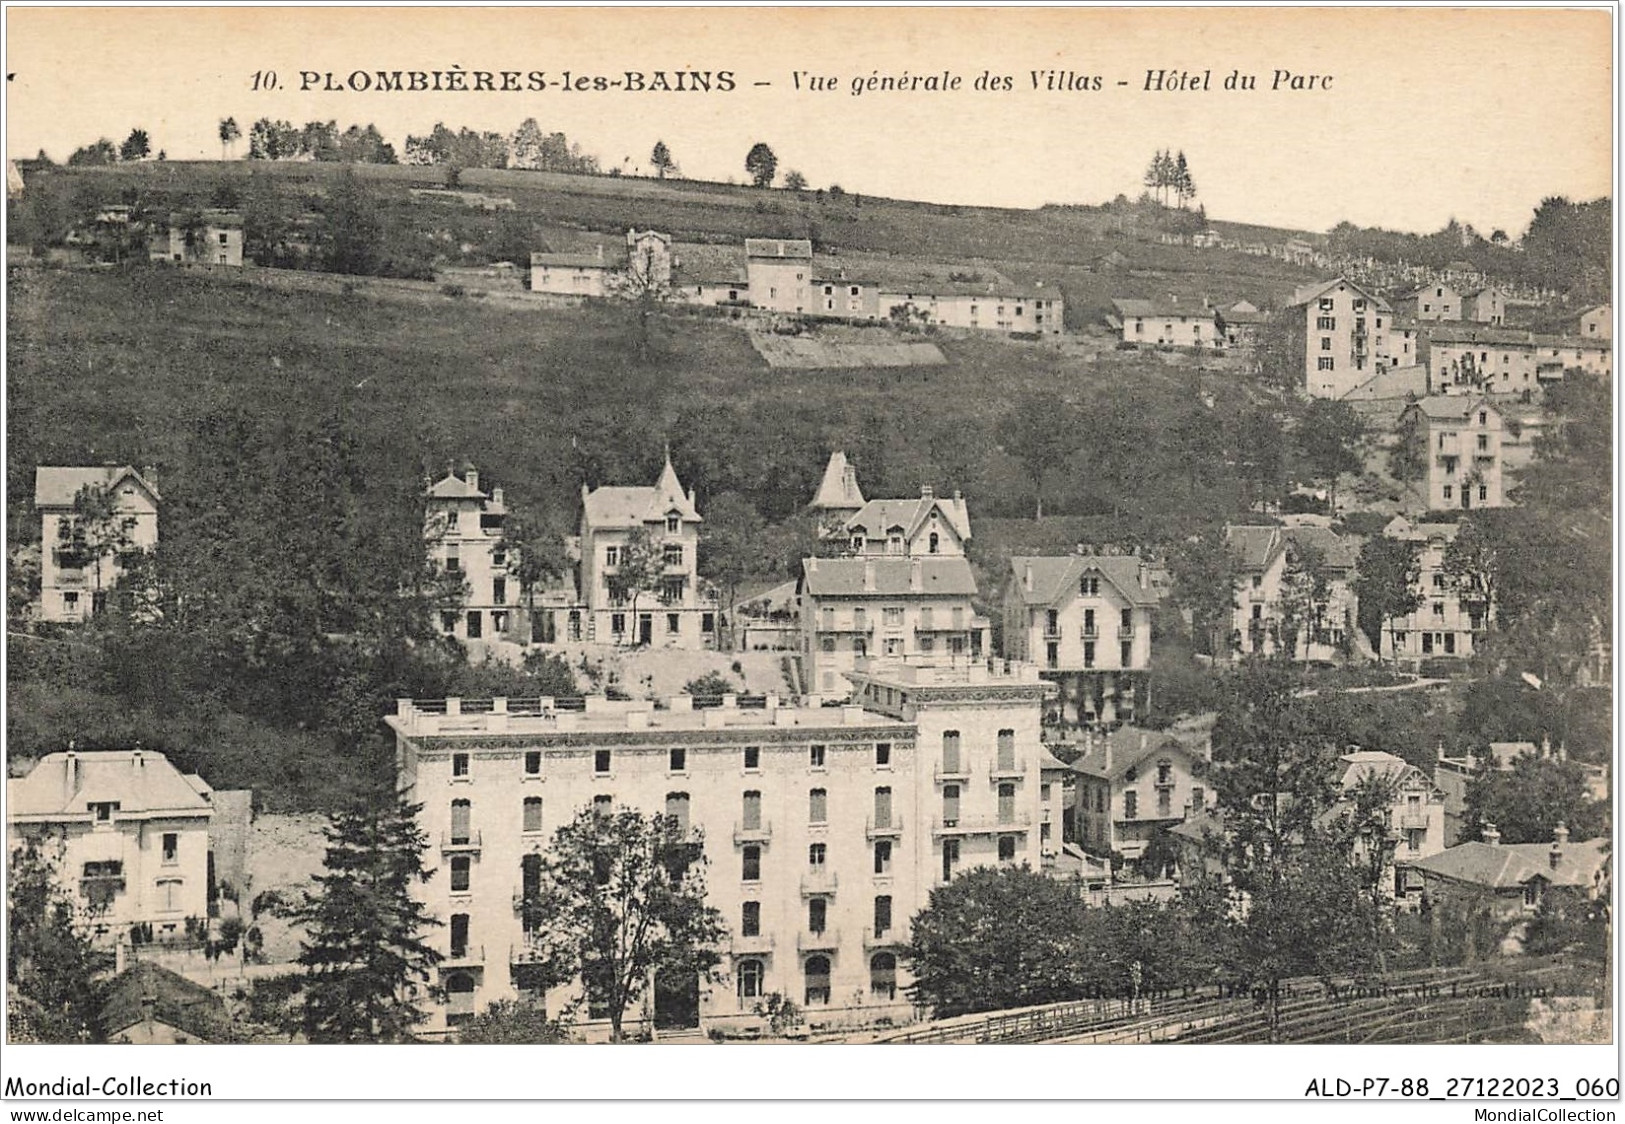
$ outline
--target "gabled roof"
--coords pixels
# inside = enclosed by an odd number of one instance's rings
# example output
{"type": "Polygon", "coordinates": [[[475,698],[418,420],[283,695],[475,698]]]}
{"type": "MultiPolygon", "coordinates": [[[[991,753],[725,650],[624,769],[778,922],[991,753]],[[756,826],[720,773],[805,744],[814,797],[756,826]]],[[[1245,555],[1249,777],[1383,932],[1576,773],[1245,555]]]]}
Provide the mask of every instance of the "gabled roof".
{"type": "Polygon", "coordinates": [[[1359,750],[1342,755],[1339,759],[1344,768],[1339,784],[1345,791],[1352,789],[1367,779],[1373,777],[1399,784],[1409,779],[1412,774],[1423,779],[1432,788],[1431,782],[1417,768],[1396,755],[1381,751],[1359,750]]]}
{"type": "Polygon", "coordinates": [[[132,466],[97,466],[89,467],[41,466],[36,469],[36,485],[34,501],[36,508],[55,507],[72,507],[79,490],[87,485],[113,491],[127,478],[133,478],[156,502],[162,499],[155,486],[132,466]]]}
{"type": "Polygon", "coordinates": [[[1171,318],[1212,320],[1215,315],[1215,309],[1197,304],[1182,305],[1174,301],[1163,301],[1139,299],[1113,299],[1112,304],[1122,318],[1171,318]]]}
{"type": "Polygon", "coordinates": [[[625,264],[625,253],[569,252],[562,253],[532,252],[530,265],[535,266],[609,270],[622,268],[625,264]]]}
{"type": "Polygon", "coordinates": [[[850,510],[861,509],[866,502],[858,485],[855,472],[843,451],[837,450],[831,454],[815,497],[809,506],[818,510],[850,510]]]}
{"type": "Polygon", "coordinates": [[[813,597],[873,595],[877,597],[909,595],[974,596],[976,585],[969,561],[961,556],[928,556],[923,558],[810,558],[803,561],[802,589],[813,597]],[[866,588],[872,574],[872,588],[866,588]]]}
{"type": "Polygon", "coordinates": [[[1520,886],[1539,876],[1553,886],[1591,888],[1597,875],[1609,863],[1608,840],[1604,838],[1580,843],[1566,843],[1561,848],[1561,857],[1555,869],[1551,863],[1552,843],[1492,844],[1479,841],[1464,843],[1410,864],[1413,868],[1457,881],[1497,890],[1520,886]]]}
{"type": "Polygon", "coordinates": [[[144,1021],[147,1016],[146,1003],[151,1000],[153,1020],[193,1035],[203,1041],[219,1041],[229,1022],[223,1000],[213,991],[151,961],[137,961],[110,981],[100,1015],[106,1034],[112,1038],[144,1021]]]}
{"type": "Polygon", "coordinates": [[[1473,411],[1482,407],[1499,411],[1489,399],[1473,395],[1435,395],[1419,399],[1407,406],[1407,410],[1415,408],[1430,420],[1449,421],[1465,421],[1473,411]]]}
{"type": "Polygon", "coordinates": [[[1443,322],[1429,327],[1429,340],[1435,344],[1470,344],[1490,346],[1530,346],[1538,342],[1530,331],[1482,325],[1475,322],[1443,322]]]}
{"type": "Polygon", "coordinates": [[[1172,732],[1159,732],[1125,726],[1106,734],[1095,737],[1093,747],[1072,764],[1073,771],[1083,775],[1115,781],[1148,760],[1178,753],[1191,763],[1201,760],[1201,753],[1186,739],[1172,732]],[[1110,768],[1106,767],[1109,750],[1110,768]]]}
{"type": "Polygon", "coordinates": [[[1274,526],[1227,525],[1226,538],[1241,570],[1266,570],[1280,554],[1293,547],[1309,547],[1319,552],[1328,568],[1351,569],[1356,563],[1357,553],[1353,545],[1327,528],[1308,525],[1284,527],[1274,526]]]}
{"type": "Polygon", "coordinates": [[[880,499],[868,501],[844,524],[848,531],[862,527],[869,537],[884,537],[890,530],[900,527],[905,537],[910,537],[926,522],[933,510],[939,511],[963,542],[971,538],[967,504],[962,497],[945,498],[932,495],[909,499],[880,499]]]}
{"type": "Polygon", "coordinates": [[[806,260],[810,261],[813,255],[811,240],[796,239],[746,238],[745,243],[746,258],[806,260]]]}
{"type": "Polygon", "coordinates": [[[1332,291],[1339,285],[1345,285],[1367,299],[1378,311],[1390,311],[1390,306],[1387,301],[1346,278],[1339,277],[1328,281],[1312,283],[1295,290],[1289,307],[1299,307],[1332,291]]]}
{"type": "Polygon", "coordinates": [[[1017,556],[1011,558],[1011,588],[1019,593],[1025,605],[1061,605],[1078,594],[1081,579],[1091,573],[1098,573],[1132,605],[1154,606],[1160,601],[1156,591],[1141,584],[1142,560],[1135,556],[1113,555],[1075,556],[1017,556]],[[1030,589],[1027,580],[1029,566],[1032,577],[1030,589]]]}
{"type": "Polygon", "coordinates": [[[13,820],[46,821],[87,816],[89,803],[117,801],[122,815],[163,813],[196,817],[212,815],[208,785],[196,776],[183,775],[160,753],[138,750],[61,752],[45,755],[27,776],[7,781],[7,816],[13,820]]]}
{"type": "Polygon", "coordinates": [[[1071,772],[1071,766],[1059,759],[1046,747],[1041,747],[1040,768],[1041,772],[1071,772]]]}
{"type": "Polygon", "coordinates": [[[690,496],[685,494],[668,455],[661,474],[654,487],[622,486],[604,486],[583,494],[583,502],[588,524],[596,528],[619,527],[636,527],[648,523],[661,522],[674,511],[684,522],[700,522],[701,518],[690,496]]]}
{"type": "Polygon", "coordinates": [[[455,474],[449,472],[447,476],[433,484],[427,491],[428,498],[439,499],[466,499],[483,500],[488,498],[487,494],[455,474]]]}

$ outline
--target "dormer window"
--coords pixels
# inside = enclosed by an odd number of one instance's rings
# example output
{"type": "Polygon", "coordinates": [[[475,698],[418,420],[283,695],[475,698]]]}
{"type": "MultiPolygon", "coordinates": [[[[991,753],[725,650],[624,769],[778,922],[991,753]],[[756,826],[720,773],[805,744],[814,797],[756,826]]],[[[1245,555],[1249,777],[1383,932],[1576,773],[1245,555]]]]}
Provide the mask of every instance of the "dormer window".
{"type": "Polygon", "coordinates": [[[1084,596],[1097,596],[1099,593],[1099,578],[1096,576],[1084,576],[1080,582],[1080,594],[1084,596]]]}
{"type": "Polygon", "coordinates": [[[667,533],[674,534],[679,532],[681,523],[680,516],[676,513],[669,513],[666,518],[666,529],[667,533]]]}
{"type": "Polygon", "coordinates": [[[110,821],[114,812],[120,809],[120,801],[106,801],[104,802],[91,802],[87,806],[95,821],[101,823],[110,821]]]}

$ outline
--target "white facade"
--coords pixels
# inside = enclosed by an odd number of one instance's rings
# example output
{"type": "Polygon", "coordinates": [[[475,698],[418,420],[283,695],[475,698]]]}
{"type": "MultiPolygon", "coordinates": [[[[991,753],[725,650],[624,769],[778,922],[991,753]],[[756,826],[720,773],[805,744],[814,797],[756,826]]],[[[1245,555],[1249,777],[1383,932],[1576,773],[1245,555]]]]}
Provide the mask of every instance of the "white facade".
{"type": "Polygon", "coordinates": [[[1381,655],[1385,661],[1414,664],[1433,659],[1470,660],[1488,626],[1488,607],[1474,598],[1464,598],[1443,569],[1445,552],[1459,529],[1456,523],[1413,524],[1398,518],[1383,531],[1386,536],[1414,543],[1418,550],[1419,572],[1413,591],[1422,597],[1421,603],[1410,615],[1383,622],[1381,655]]]}
{"type": "Polygon", "coordinates": [[[451,473],[430,487],[426,497],[425,536],[432,560],[444,571],[461,575],[467,587],[461,608],[443,611],[439,623],[441,631],[469,642],[521,636],[519,583],[511,571],[517,559],[507,557],[502,547],[506,510],[502,488],[482,492],[478,473],[470,468],[461,478],[451,473]]]}
{"type": "Polygon", "coordinates": [[[149,476],[129,467],[41,467],[36,470],[35,507],[41,518],[41,587],[40,620],[68,623],[83,621],[95,612],[123,573],[122,549],[149,551],[157,544],[160,497],[149,476]],[[100,528],[86,524],[75,511],[75,501],[84,489],[106,493],[112,498],[113,525],[100,528]],[[102,550],[95,540],[111,537],[120,543],[102,550]]]}

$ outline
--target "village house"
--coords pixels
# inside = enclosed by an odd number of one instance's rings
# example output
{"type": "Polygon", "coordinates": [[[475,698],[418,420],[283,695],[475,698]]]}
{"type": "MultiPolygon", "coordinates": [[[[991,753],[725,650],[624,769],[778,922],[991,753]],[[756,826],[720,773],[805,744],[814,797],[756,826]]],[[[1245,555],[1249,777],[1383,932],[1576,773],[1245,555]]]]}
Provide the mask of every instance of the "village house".
{"type": "Polygon", "coordinates": [[[1460,296],[1461,306],[1461,319],[1493,326],[1500,326],[1505,323],[1506,295],[1501,289],[1492,286],[1464,291],[1460,296]]]}
{"type": "Polygon", "coordinates": [[[44,466],[37,468],[34,506],[41,519],[41,580],[40,620],[67,623],[83,621],[103,608],[108,593],[118,582],[132,553],[151,550],[158,541],[158,511],[161,501],[150,468],[139,472],[131,466],[72,467],[44,466]],[[104,498],[110,501],[108,518],[97,518],[94,510],[104,498]]]}
{"type": "Polygon", "coordinates": [[[1498,921],[1516,921],[1531,915],[1547,900],[1560,909],[1579,909],[1600,896],[1611,875],[1611,851],[1607,837],[1571,844],[1567,828],[1561,823],[1554,828],[1552,843],[1502,844],[1495,825],[1484,825],[1482,841],[1460,843],[1410,866],[1419,877],[1429,900],[1469,909],[1488,908],[1498,921]]]}
{"type": "MultiPolygon", "coordinates": [[[[1073,763],[1076,788],[1074,811],[1078,842],[1086,851],[1103,856],[1119,855],[1131,863],[1142,859],[1156,837],[1192,816],[1200,816],[1212,807],[1212,793],[1203,775],[1208,756],[1203,740],[1175,732],[1156,732],[1124,726],[1114,732],[1086,736],[1083,755],[1073,763]]],[[[1143,876],[1161,877],[1163,870],[1141,870],[1143,876]]]]}
{"type": "MultiPolygon", "coordinates": [[[[1041,866],[1042,783],[1041,702],[1049,687],[1030,669],[993,660],[939,668],[867,660],[853,672],[854,703],[834,708],[814,694],[791,706],[774,697],[725,697],[708,709],[687,695],[664,700],[402,700],[388,722],[397,735],[400,795],[422,808],[418,819],[436,854],[435,875],[415,891],[441,921],[426,937],[446,958],[436,967],[444,1001],[435,1005],[425,1033],[436,1037],[498,1000],[544,993],[530,972],[544,953],[527,900],[540,884],[540,857],[555,830],[583,809],[631,808],[674,816],[694,832],[708,859],[707,896],[730,930],[719,983],[680,972],[661,973],[651,1002],[657,1023],[720,1029],[759,1022],[755,1008],[771,993],[794,1000],[814,1027],[904,1022],[914,1017],[901,950],[909,941],[909,923],[935,887],[976,866],[1041,866]]],[[[590,1038],[604,1036],[606,1010],[589,1000],[580,1029],[590,1038]]],[[[550,1012],[582,995],[579,985],[545,992],[550,1012]]]]}
{"type": "Polygon", "coordinates": [[[507,513],[502,487],[481,490],[479,474],[470,467],[460,477],[451,471],[427,489],[424,532],[431,559],[444,574],[461,575],[465,588],[460,606],[440,610],[440,631],[466,641],[501,639],[524,641],[525,627],[521,620],[519,583],[513,574],[518,559],[511,556],[503,535],[507,513]]]}
{"type": "Polygon", "coordinates": [[[804,681],[813,691],[833,696],[845,695],[848,673],[869,657],[961,664],[982,659],[989,651],[990,623],[975,611],[976,584],[969,561],[959,553],[934,555],[806,558],[796,592],[802,633],[801,656],[804,681]]]}
{"type": "Polygon", "coordinates": [[[1226,528],[1226,541],[1236,560],[1238,576],[1232,623],[1232,649],[1238,655],[1276,652],[1288,624],[1297,626],[1292,659],[1302,662],[1345,662],[1363,640],[1355,626],[1356,602],[1352,586],[1357,551],[1346,541],[1329,529],[1312,526],[1285,527],[1231,525],[1226,528]],[[1314,604],[1310,594],[1311,576],[1299,566],[1316,560],[1326,581],[1327,596],[1322,604],[1314,604]]]}
{"type": "Polygon", "coordinates": [[[1547,383],[1561,381],[1570,370],[1609,378],[1612,372],[1611,339],[1541,335],[1522,330],[1475,328],[1445,324],[1430,330],[1427,343],[1430,384],[1435,393],[1486,393],[1528,396],[1547,383]]]}
{"type": "Polygon", "coordinates": [[[7,780],[6,820],[8,856],[34,840],[53,869],[61,887],[77,905],[83,927],[98,943],[111,945],[127,938],[132,925],[150,926],[152,940],[161,942],[186,938],[188,921],[195,924],[207,918],[210,874],[209,831],[212,814],[210,787],[199,776],[181,773],[161,753],[139,750],[80,752],[71,749],[44,756],[26,776],[7,780]]]}
{"type": "Polygon", "coordinates": [[[136,961],[109,981],[99,1016],[108,1043],[143,1045],[170,1045],[219,1043],[231,1041],[230,1020],[220,994],[151,961],[136,961]]]}
{"type": "Polygon", "coordinates": [[[580,534],[579,605],[564,611],[564,626],[556,632],[567,640],[699,650],[716,647],[718,610],[714,597],[701,591],[698,574],[699,516],[693,492],[684,492],[668,454],[659,479],[653,486],[608,486],[590,489],[583,484],[580,534]],[[629,547],[638,531],[646,532],[651,545],[660,552],[659,577],[652,588],[631,588],[619,578],[629,547]]]}
{"type": "Polygon", "coordinates": [[[602,241],[587,251],[557,252],[536,252],[531,255],[530,288],[533,292],[567,295],[601,297],[621,294],[634,295],[644,291],[665,292],[671,287],[673,279],[673,261],[670,236],[653,230],[641,232],[634,228],[627,230],[623,245],[606,254],[602,241]]]}
{"type": "Polygon", "coordinates": [[[1038,665],[1041,675],[1059,686],[1047,724],[1060,729],[1130,721],[1147,707],[1151,664],[1151,614],[1160,599],[1149,581],[1149,567],[1139,556],[1098,554],[1061,557],[1012,557],[1003,602],[1004,655],[1038,665]]]}
{"type": "Polygon", "coordinates": [[[1413,523],[1398,516],[1383,529],[1384,536],[1415,544],[1418,552],[1419,571],[1412,592],[1423,599],[1412,613],[1383,622],[1381,652],[1383,661],[1419,665],[1426,659],[1470,660],[1489,624],[1489,607],[1483,600],[1459,590],[1444,569],[1444,556],[1460,525],[1453,523],[1413,523]]]}
{"type": "Polygon", "coordinates": [[[1001,278],[995,281],[949,281],[922,278],[916,283],[899,285],[896,281],[883,284],[878,295],[878,309],[884,317],[914,319],[933,326],[1055,336],[1063,334],[1063,302],[1059,290],[1046,288],[1041,281],[1031,286],[1018,285],[1001,278]]]}
{"type": "Polygon", "coordinates": [[[1587,310],[1579,317],[1577,330],[1579,337],[1585,340],[1611,340],[1612,332],[1612,305],[1604,304],[1587,310]]]}
{"type": "Polygon", "coordinates": [[[814,311],[820,316],[873,321],[881,317],[879,285],[876,281],[847,277],[843,269],[836,277],[815,278],[813,285],[815,306],[814,311]]]}
{"type": "Polygon", "coordinates": [[[1226,308],[1219,310],[1217,314],[1219,329],[1224,339],[1225,347],[1230,350],[1250,350],[1256,347],[1260,337],[1270,318],[1249,301],[1241,300],[1226,308]]]}
{"type": "MultiPolygon", "coordinates": [[[[879,557],[963,556],[971,534],[967,503],[957,491],[951,499],[936,496],[933,487],[926,485],[917,499],[869,500],[843,523],[842,534],[852,555],[879,557]]],[[[855,474],[851,486],[856,489],[855,474]]]]}
{"type": "Polygon", "coordinates": [[[746,272],[751,304],[756,308],[785,313],[806,313],[814,311],[812,295],[813,252],[811,240],[800,239],[747,238],[745,242],[746,272]]]}
{"type": "Polygon", "coordinates": [[[1408,405],[1400,415],[1399,430],[1406,440],[1419,444],[1425,451],[1427,500],[1430,511],[1499,507],[1505,503],[1504,459],[1501,452],[1505,429],[1501,411],[1487,398],[1468,395],[1433,395],[1408,405]]]}
{"type": "Polygon", "coordinates": [[[1311,397],[1340,398],[1367,379],[1370,373],[1390,366],[1387,325],[1393,314],[1387,302],[1351,281],[1341,278],[1300,287],[1284,312],[1292,369],[1302,369],[1305,389],[1311,397]]]}
{"type": "Polygon", "coordinates": [[[1363,786],[1377,784],[1384,786],[1390,798],[1382,812],[1395,847],[1389,881],[1396,899],[1404,900],[1422,888],[1419,878],[1412,869],[1414,864],[1446,849],[1446,797],[1424,772],[1395,755],[1381,751],[1355,750],[1340,756],[1340,804],[1347,809],[1360,798],[1363,786]]]}
{"type": "Polygon", "coordinates": [[[243,263],[244,235],[242,214],[232,211],[208,209],[201,212],[189,214],[177,213],[169,214],[166,225],[153,234],[149,243],[149,260],[242,267],[243,263]]]}
{"type": "Polygon", "coordinates": [[[1117,314],[1108,322],[1119,328],[1121,342],[1161,347],[1223,350],[1228,345],[1221,317],[1208,303],[1181,305],[1175,296],[1163,300],[1115,299],[1111,302],[1117,314]]]}

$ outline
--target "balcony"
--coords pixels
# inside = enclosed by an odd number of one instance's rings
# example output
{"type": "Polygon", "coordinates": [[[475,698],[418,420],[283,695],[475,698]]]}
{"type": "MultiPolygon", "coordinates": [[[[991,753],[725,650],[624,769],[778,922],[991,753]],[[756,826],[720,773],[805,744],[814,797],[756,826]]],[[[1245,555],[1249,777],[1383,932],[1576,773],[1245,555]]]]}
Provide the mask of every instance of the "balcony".
{"type": "Polygon", "coordinates": [[[771,934],[758,933],[753,935],[735,935],[730,940],[730,953],[735,956],[757,956],[771,954],[775,945],[775,937],[771,934]]]}
{"type": "Polygon", "coordinates": [[[737,822],[733,834],[734,843],[738,845],[749,843],[770,843],[772,832],[770,821],[764,820],[753,826],[746,825],[742,822],[737,822]]]}
{"type": "Polygon", "coordinates": [[[864,930],[864,948],[869,949],[879,949],[900,947],[909,944],[908,937],[902,928],[893,927],[877,934],[873,928],[867,927],[864,930]]]}
{"type": "Polygon", "coordinates": [[[1047,624],[1043,626],[1043,638],[1046,640],[1060,640],[1062,637],[1062,632],[1058,622],[1053,624],[1047,624]]]}
{"type": "Polygon", "coordinates": [[[441,834],[440,849],[443,854],[477,853],[481,850],[482,844],[481,833],[477,831],[457,834],[446,832],[441,834]]]}
{"type": "Polygon", "coordinates": [[[540,893],[539,888],[533,889],[527,894],[525,889],[522,887],[514,890],[512,896],[512,900],[513,908],[515,912],[522,910],[527,899],[536,897],[540,893]]]}
{"type": "Polygon", "coordinates": [[[800,952],[816,952],[835,951],[839,945],[838,937],[833,929],[827,929],[820,932],[815,932],[804,930],[798,934],[797,947],[800,952]]]}
{"type": "Polygon", "coordinates": [[[969,781],[971,775],[968,760],[948,765],[938,765],[933,772],[936,783],[969,781]]]}
{"type": "Polygon", "coordinates": [[[1024,758],[1018,758],[1002,763],[996,761],[990,764],[988,772],[991,780],[1022,780],[1026,775],[1026,763],[1024,758]]]}
{"type": "Polygon", "coordinates": [[[1026,833],[1031,830],[1031,817],[1026,814],[1019,814],[1005,820],[982,817],[970,818],[964,817],[951,821],[939,820],[933,826],[933,835],[940,837],[1010,834],[1026,833]]]}
{"type": "Polygon", "coordinates": [[[897,838],[902,834],[903,826],[900,818],[895,814],[886,821],[877,823],[874,817],[870,817],[866,823],[866,837],[871,840],[879,838],[897,838]]]}
{"type": "Polygon", "coordinates": [[[549,953],[544,948],[541,942],[532,937],[527,936],[521,943],[510,946],[509,964],[513,966],[533,965],[541,963],[549,958],[549,953]]]}
{"type": "Polygon", "coordinates": [[[83,569],[61,569],[57,571],[55,584],[62,588],[77,588],[85,586],[88,582],[83,569]]]}
{"type": "Polygon", "coordinates": [[[1136,630],[1134,625],[1131,622],[1119,623],[1118,632],[1119,639],[1130,639],[1134,637],[1136,630]]]}
{"type": "Polygon", "coordinates": [[[109,896],[125,892],[126,888],[126,877],[121,874],[117,875],[96,875],[81,877],[80,882],[81,894],[86,897],[109,896]]]}
{"type": "Polygon", "coordinates": [[[1094,640],[1098,639],[1100,634],[1097,626],[1086,625],[1082,628],[1081,635],[1083,640],[1094,640]]]}
{"type": "Polygon", "coordinates": [[[1399,816],[1399,829],[1406,831],[1418,830],[1425,831],[1430,827],[1430,817],[1425,813],[1406,813],[1399,816]]]}
{"type": "Polygon", "coordinates": [[[453,949],[437,966],[443,971],[458,969],[475,969],[484,967],[485,959],[483,946],[469,945],[461,949],[453,949]]]}
{"type": "Polygon", "coordinates": [[[836,873],[822,868],[803,873],[800,883],[802,897],[831,895],[836,892],[838,885],[838,877],[836,873]]]}

